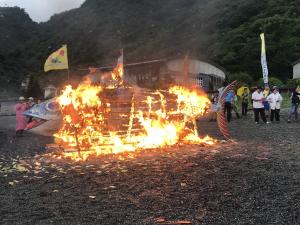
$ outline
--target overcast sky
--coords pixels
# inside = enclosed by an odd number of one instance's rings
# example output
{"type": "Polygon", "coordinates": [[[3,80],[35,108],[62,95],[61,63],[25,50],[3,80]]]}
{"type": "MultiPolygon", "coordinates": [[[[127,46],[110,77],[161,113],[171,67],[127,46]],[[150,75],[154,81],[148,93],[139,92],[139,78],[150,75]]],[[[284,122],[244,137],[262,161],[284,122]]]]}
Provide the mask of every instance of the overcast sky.
{"type": "Polygon", "coordinates": [[[21,8],[24,8],[25,10],[30,16],[34,21],[38,22],[47,21],[53,14],[62,12],[70,9],[77,8],[85,1],[83,0],[0,0],[0,6],[17,6],[21,8]]]}

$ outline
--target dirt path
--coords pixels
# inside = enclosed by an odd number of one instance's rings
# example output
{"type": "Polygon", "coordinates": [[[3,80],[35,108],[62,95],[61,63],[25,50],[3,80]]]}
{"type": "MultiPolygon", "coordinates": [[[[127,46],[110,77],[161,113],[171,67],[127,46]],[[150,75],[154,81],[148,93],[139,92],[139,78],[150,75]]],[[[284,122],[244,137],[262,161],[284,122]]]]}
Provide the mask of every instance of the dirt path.
{"type": "MultiPolygon", "coordinates": [[[[295,225],[300,223],[300,137],[299,133],[300,123],[285,124],[255,125],[250,117],[248,119],[234,120],[230,125],[231,130],[238,143],[234,144],[223,143],[212,147],[204,146],[188,146],[162,150],[154,150],[147,153],[141,153],[135,158],[126,157],[122,160],[103,158],[87,163],[78,163],[67,161],[56,161],[50,162],[42,159],[34,160],[34,156],[45,151],[43,147],[46,143],[51,143],[51,138],[28,135],[19,139],[13,138],[13,131],[0,126],[0,167],[2,171],[0,175],[0,224],[163,224],[187,224],[220,225],[251,224],[255,225],[282,224],[295,225]],[[14,170],[9,169],[21,158],[31,160],[34,165],[26,171],[14,170]]],[[[202,123],[203,129],[213,123],[202,123]]]]}

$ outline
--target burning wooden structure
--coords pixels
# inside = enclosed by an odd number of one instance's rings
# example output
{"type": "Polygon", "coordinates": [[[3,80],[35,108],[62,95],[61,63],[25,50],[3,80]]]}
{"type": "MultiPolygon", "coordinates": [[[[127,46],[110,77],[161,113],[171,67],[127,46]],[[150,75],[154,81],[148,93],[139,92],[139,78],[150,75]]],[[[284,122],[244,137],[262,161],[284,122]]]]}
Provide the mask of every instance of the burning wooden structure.
{"type": "Polygon", "coordinates": [[[109,154],[117,153],[127,151],[133,151],[143,148],[153,148],[174,145],[180,143],[214,143],[211,139],[207,137],[203,139],[199,138],[197,131],[196,118],[206,113],[209,105],[209,100],[202,94],[187,89],[183,87],[175,86],[166,91],[153,91],[128,87],[123,87],[103,89],[101,86],[95,86],[83,85],[74,90],[71,86],[67,87],[63,95],[58,98],[62,108],[63,118],[63,127],[55,136],[60,140],[65,149],[71,149],[71,153],[64,154],[73,158],[86,158],[90,155],[109,154]]]}
{"type": "Polygon", "coordinates": [[[154,148],[174,145],[180,143],[203,143],[212,144],[215,142],[209,137],[202,138],[198,137],[196,122],[197,117],[204,115],[208,110],[210,102],[205,93],[200,90],[181,86],[171,86],[164,90],[151,90],[131,85],[123,81],[123,67],[118,67],[110,73],[105,74],[105,79],[100,79],[97,83],[91,82],[88,78],[76,88],[69,86],[66,87],[62,95],[56,99],[60,105],[63,118],[63,124],[61,130],[54,135],[59,143],[65,149],[71,151],[65,151],[64,156],[79,160],[87,158],[92,155],[111,154],[123,152],[134,151],[140,149],[154,148]]]}

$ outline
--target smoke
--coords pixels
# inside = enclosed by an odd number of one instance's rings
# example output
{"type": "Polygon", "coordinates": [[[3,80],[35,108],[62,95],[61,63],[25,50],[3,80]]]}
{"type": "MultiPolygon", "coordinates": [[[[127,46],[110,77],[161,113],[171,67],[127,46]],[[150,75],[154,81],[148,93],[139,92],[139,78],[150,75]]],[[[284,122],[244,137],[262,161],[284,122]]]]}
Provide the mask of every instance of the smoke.
{"type": "Polygon", "coordinates": [[[55,14],[58,13],[75,8],[79,7],[84,1],[85,0],[0,0],[0,6],[17,6],[21,8],[24,8],[25,10],[30,16],[34,21],[41,22],[49,20],[50,17],[55,14]]]}

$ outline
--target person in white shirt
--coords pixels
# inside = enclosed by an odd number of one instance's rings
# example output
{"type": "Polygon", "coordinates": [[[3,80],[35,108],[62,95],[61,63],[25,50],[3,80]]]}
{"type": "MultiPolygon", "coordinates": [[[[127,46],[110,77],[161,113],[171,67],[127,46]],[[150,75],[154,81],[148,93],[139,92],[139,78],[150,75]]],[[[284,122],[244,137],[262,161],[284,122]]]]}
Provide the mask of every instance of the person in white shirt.
{"type": "Polygon", "coordinates": [[[280,93],[279,92],[277,87],[275,87],[274,86],[273,91],[267,98],[268,103],[269,101],[271,112],[270,121],[272,122],[274,121],[274,117],[275,115],[275,119],[278,123],[280,120],[280,113],[281,103],[283,99],[280,93]]]}
{"type": "Polygon", "coordinates": [[[259,122],[259,113],[260,115],[260,116],[263,121],[263,122],[267,124],[263,102],[265,101],[265,98],[262,91],[261,87],[258,87],[254,93],[252,94],[253,106],[254,115],[255,119],[255,123],[258,124],[259,122]]]}

